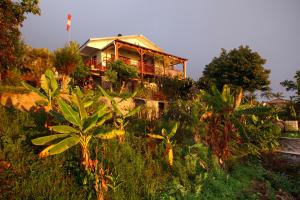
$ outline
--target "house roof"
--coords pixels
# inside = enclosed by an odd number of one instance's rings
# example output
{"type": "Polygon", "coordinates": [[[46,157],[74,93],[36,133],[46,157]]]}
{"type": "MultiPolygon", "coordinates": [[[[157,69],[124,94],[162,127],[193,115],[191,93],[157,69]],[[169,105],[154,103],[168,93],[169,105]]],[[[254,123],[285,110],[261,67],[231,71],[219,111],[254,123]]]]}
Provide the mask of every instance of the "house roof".
{"type": "Polygon", "coordinates": [[[111,46],[116,42],[121,43],[126,46],[132,48],[136,48],[143,49],[147,52],[152,54],[161,55],[165,56],[172,60],[173,60],[172,64],[177,64],[187,60],[186,58],[179,57],[165,52],[159,47],[151,41],[144,36],[142,35],[131,35],[127,36],[108,37],[100,38],[91,38],[84,43],[79,49],[82,55],[86,55],[87,56],[95,54],[96,52],[100,50],[104,50],[111,46]]]}
{"type": "Polygon", "coordinates": [[[158,51],[163,52],[164,52],[164,50],[147,38],[145,36],[141,35],[130,35],[126,36],[117,36],[113,37],[93,38],[89,38],[80,48],[80,50],[81,52],[86,51],[86,47],[92,47],[92,48],[100,50],[107,45],[115,40],[119,40],[144,47],[158,51]]]}
{"type": "MultiPolygon", "coordinates": [[[[149,53],[153,54],[166,56],[171,59],[180,60],[181,62],[184,61],[188,60],[188,59],[172,55],[173,54],[168,54],[168,53],[155,50],[151,49],[145,47],[130,43],[126,42],[117,39],[113,41],[101,49],[104,50],[110,47],[116,42],[117,42],[130,47],[134,47],[142,49],[148,52],[149,53]]],[[[177,64],[178,62],[177,63],[173,63],[173,64],[177,64]]]]}

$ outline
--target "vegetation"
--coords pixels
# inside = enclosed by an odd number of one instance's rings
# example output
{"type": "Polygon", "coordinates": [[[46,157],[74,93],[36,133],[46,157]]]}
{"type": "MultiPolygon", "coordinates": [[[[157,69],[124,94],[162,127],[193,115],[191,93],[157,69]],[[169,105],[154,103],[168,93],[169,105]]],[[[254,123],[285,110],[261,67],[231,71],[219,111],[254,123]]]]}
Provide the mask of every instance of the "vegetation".
{"type": "Polygon", "coordinates": [[[7,70],[13,68],[18,67],[19,60],[23,52],[23,43],[21,40],[20,25],[21,27],[23,22],[26,18],[26,14],[32,13],[33,14],[41,14],[38,5],[38,0],[29,1],[27,0],[14,1],[8,0],[2,0],[0,3],[0,19],[1,23],[0,40],[0,81],[1,79],[1,74],[7,70]]]}
{"type": "Polygon", "coordinates": [[[105,72],[105,76],[107,80],[109,80],[112,85],[111,89],[112,89],[116,92],[123,93],[126,85],[129,80],[140,77],[138,76],[138,72],[136,68],[136,67],[131,66],[124,63],[123,61],[117,60],[118,61],[111,62],[109,65],[109,69],[105,72]]]}
{"type": "MultiPolygon", "coordinates": [[[[291,166],[286,162],[278,159],[272,151],[278,147],[278,139],[281,135],[279,128],[276,124],[281,116],[277,109],[242,99],[242,90],[250,92],[267,89],[269,84],[269,70],[264,69],[265,60],[247,46],[229,51],[222,50],[221,55],[206,66],[203,76],[198,83],[190,79],[162,77],[155,79],[159,90],[151,91],[146,89],[146,85],[142,85],[139,96],[169,100],[169,105],[161,118],[153,117],[149,120],[136,115],[143,107],[125,108],[124,104],[133,99],[138,92],[126,93],[125,88],[128,82],[138,77],[137,69],[120,61],[112,62],[105,74],[111,85],[110,92],[100,87],[83,91],[77,86],[84,86],[87,78],[91,76],[90,70],[84,66],[76,43],[72,42],[52,53],[47,50],[30,48],[20,41],[19,27],[25,18],[26,13],[38,14],[37,1],[4,1],[0,3],[1,8],[0,20],[4,27],[0,32],[1,73],[5,71],[5,86],[1,85],[0,91],[25,92],[33,91],[42,98],[36,104],[45,108],[29,112],[23,112],[0,106],[0,199],[9,199],[166,199],[286,199],[299,198],[299,176],[295,176],[300,165],[291,166]],[[210,88],[210,90],[199,90],[199,86],[210,88]],[[279,171],[273,167],[282,166],[286,167],[279,171]],[[267,160],[270,151],[273,160],[267,160]],[[72,87],[67,86],[73,77],[72,87]],[[22,82],[23,87],[19,86],[23,79],[31,82],[22,82]],[[54,67],[62,76],[55,74],[54,67]],[[62,85],[58,84],[61,77],[62,85]],[[6,86],[14,85],[19,87],[6,86]]],[[[289,90],[298,90],[298,71],[294,81],[286,81],[282,83],[289,90]]],[[[297,102],[293,102],[289,108],[292,117],[297,118],[297,102]]]]}
{"type": "MultiPolygon", "coordinates": [[[[119,107],[121,102],[133,97],[136,93],[116,98],[99,86],[99,91],[84,93],[77,87],[71,91],[71,95],[63,97],[59,92],[58,85],[52,71],[48,70],[41,76],[41,90],[24,83],[25,87],[37,93],[45,99],[45,105],[50,105],[51,112],[54,117],[46,130],[43,124],[48,119],[44,112],[32,113],[21,113],[17,111],[1,108],[2,121],[0,153],[0,165],[1,182],[10,181],[7,187],[0,187],[2,197],[9,198],[16,196],[23,198],[42,198],[47,192],[51,198],[57,199],[59,194],[65,192],[62,197],[77,199],[89,198],[94,199],[139,199],[143,198],[150,199],[221,199],[225,198],[238,199],[255,199],[259,197],[273,198],[279,190],[278,183],[270,184],[268,177],[270,173],[275,182],[278,175],[273,172],[269,172],[260,165],[251,161],[251,155],[257,156],[264,152],[268,152],[276,147],[279,134],[277,127],[272,123],[270,108],[245,105],[237,105],[229,87],[225,85],[221,94],[214,86],[210,92],[202,90],[190,100],[182,100],[185,106],[181,107],[175,106],[161,119],[149,121],[135,118],[135,114],[139,111],[140,107],[125,112],[119,107]],[[64,187],[60,192],[55,186],[45,190],[44,184],[37,185],[38,181],[52,182],[54,173],[64,187]],[[14,134],[8,122],[20,123],[16,120],[22,120],[14,134]],[[15,169],[22,168],[25,178],[19,181],[15,169]],[[28,185],[33,186],[40,189],[41,193],[35,193],[28,185]],[[98,93],[106,98],[109,102],[99,101],[98,93]],[[17,156],[24,156],[25,152],[31,152],[21,159],[17,156]],[[114,138],[119,138],[118,142],[109,140],[114,138]],[[162,134],[154,134],[160,129],[162,134]],[[32,175],[32,170],[36,171],[36,176],[32,175]],[[75,190],[81,194],[70,193],[75,190]],[[157,139],[164,142],[157,142],[152,139],[157,139]],[[42,149],[35,146],[47,146],[42,149]],[[48,157],[58,153],[57,157],[48,157]],[[35,156],[38,151],[40,159],[35,156]],[[42,170],[47,163],[46,171],[42,170]],[[191,131],[192,135],[184,134],[191,131]],[[52,102],[54,96],[56,104],[52,102]],[[197,134],[198,140],[193,138],[197,134]],[[184,103],[190,101],[189,105],[184,103]]],[[[291,194],[295,195],[296,188],[290,191],[285,190],[291,194]]],[[[288,177],[285,183],[290,184],[288,177]]]]}
{"type": "Polygon", "coordinates": [[[185,100],[194,98],[197,94],[198,92],[198,88],[196,83],[193,79],[189,78],[185,79],[180,79],[177,77],[162,77],[158,78],[157,83],[160,89],[168,98],[170,100],[184,99],[185,100]]]}
{"type": "Polygon", "coordinates": [[[50,70],[46,70],[45,74],[42,75],[40,81],[42,91],[41,91],[38,89],[25,82],[22,82],[22,85],[27,89],[38,94],[43,100],[36,102],[39,105],[46,106],[46,111],[49,111],[53,109],[53,101],[60,93],[58,86],[58,84],[54,76],[54,73],[50,70]]]}
{"type": "Polygon", "coordinates": [[[298,71],[296,71],[296,73],[294,77],[295,80],[294,81],[290,80],[286,80],[280,83],[281,85],[285,87],[287,91],[296,91],[298,96],[300,95],[300,70],[298,71]]]}
{"type": "Polygon", "coordinates": [[[242,97],[243,90],[253,93],[256,90],[267,90],[270,83],[269,78],[270,70],[265,69],[263,65],[266,63],[266,60],[261,57],[257,52],[253,52],[248,46],[241,46],[237,49],[233,49],[228,52],[223,48],[219,57],[215,57],[205,68],[203,72],[203,76],[199,80],[199,84],[201,88],[209,88],[214,84],[220,90],[225,84],[229,85],[233,89],[239,89],[239,99],[243,98],[242,97]]]}
{"type": "Polygon", "coordinates": [[[61,73],[62,75],[62,91],[67,92],[68,90],[68,85],[70,81],[70,75],[75,72],[77,68],[83,65],[82,57],[81,56],[78,50],[79,48],[79,44],[75,42],[69,42],[71,43],[67,44],[62,48],[60,48],[54,51],[54,66],[56,67],[57,71],[61,73]]]}

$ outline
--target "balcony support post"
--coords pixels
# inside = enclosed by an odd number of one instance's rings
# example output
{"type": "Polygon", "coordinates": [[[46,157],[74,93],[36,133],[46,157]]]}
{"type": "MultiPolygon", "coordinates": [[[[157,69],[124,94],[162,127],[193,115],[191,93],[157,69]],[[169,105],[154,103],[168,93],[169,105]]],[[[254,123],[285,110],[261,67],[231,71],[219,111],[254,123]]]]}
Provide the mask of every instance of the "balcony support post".
{"type": "Polygon", "coordinates": [[[114,61],[117,61],[119,58],[119,49],[122,45],[117,42],[118,41],[114,41],[114,45],[115,57],[114,61]]]}
{"type": "Polygon", "coordinates": [[[185,79],[186,77],[186,61],[183,61],[183,73],[185,79]]]}
{"type": "Polygon", "coordinates": [[[145,52],[143,49],[139,49],[138,47],[137,51],[140,55],[140,59],[141,73],[141,81],[143,84],[144,72],[144,60],[143,60],[145,52]]]}

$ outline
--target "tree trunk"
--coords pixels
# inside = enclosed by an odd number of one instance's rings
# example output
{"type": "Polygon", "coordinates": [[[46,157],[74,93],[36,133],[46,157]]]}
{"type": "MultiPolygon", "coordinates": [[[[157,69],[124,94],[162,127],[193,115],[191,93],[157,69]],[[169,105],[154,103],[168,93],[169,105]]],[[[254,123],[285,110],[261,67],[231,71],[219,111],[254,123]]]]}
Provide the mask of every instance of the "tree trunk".
{"type": "Polygon", "coordinates": [[[70,82],[71,78],[70,79],[69,75],[65,74],[62,76],[62,82],[61,87],[62,93],[68,93],[68,86],[70,82]]]}
{"type": "Polygon", "coordinates": [[[199,128],[198,125],[195,125],[195,127],[194,138],[193,138],[195,143],[197,144],[201,143],[201,137],[199,132],[199,128]]]}
{"type": "Polygon", "coordinates": [[[120,90],[120,94],[124,92],[123,91],[126,85],[125,81],[122,81],[122,84],[120,90]]]}
{"type": "Polygon", "coordinates": [[[89,164],[90,160],[89,155],[89,151],[87,146],[81,146],[81,159],[82,157],[81,163],[85,170],[87,171],[89,168],[89,164]]]}
{"type": "Polygon", "coordinates": [[[238,93],[235,98],[235,107],[236,107],[240,106],[243,96],[243,90],[244,89],[240,88],[238,89],[238,93]]]}

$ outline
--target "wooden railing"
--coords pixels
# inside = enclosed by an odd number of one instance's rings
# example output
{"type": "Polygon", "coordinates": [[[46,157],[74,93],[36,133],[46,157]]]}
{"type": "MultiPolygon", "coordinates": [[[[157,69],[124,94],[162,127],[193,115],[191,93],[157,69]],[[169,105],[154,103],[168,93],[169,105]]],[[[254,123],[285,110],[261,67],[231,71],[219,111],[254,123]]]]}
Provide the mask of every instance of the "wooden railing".
{"type": "MultiPolygon", "coordinates": [[[[157,74],[155,72],[155,66],[152,64],[144,62],[143,63],[140,61],[136,61],[129,58],[123,56],[119,56],[119,60],[123,61],[125,64],[137,67],[139,73],[141,74],[142,72],[142,63],[143,65],[143,74],[153,75],[157,74]]],[[[103,63],[97,63],[97,61],[96,59],[92,59],[88,61],[87,60],[86,65],[92,67],[92,70],[97,71],[101,71],[103,72],[107,70],[108,68],[109,63],[113,60],[112,59],[108,59],[101,62],[103,63]]],[[[182,73],[180,70],[176,69],[166,69],[166,74],[169,75],[174,76],[182,73]]],[[[160,74],[162,73],[157,73],[160,74]]]]}

